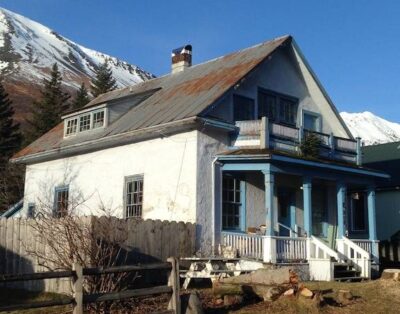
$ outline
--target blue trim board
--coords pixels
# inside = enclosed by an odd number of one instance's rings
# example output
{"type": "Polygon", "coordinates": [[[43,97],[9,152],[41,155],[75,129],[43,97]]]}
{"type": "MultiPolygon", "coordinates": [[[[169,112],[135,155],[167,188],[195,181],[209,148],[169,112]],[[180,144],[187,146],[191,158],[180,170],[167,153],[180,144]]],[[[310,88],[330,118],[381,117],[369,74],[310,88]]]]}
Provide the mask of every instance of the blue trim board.
{"type": "Polygon", "coordinates": [[[304,177],[303,180],[303,194],[304,222],[304,230],[307,234],[308,237],[312,235],[312,181],[310,177],[304,177]]]}
{"type": "Polygon", "coordinates": [[[244,232],[246,231],[246,222],[247,217],[246,202],[246,182],[242,180],[240,182],[240,200],[241,204],[240,211],[240,230],[244,232]]]}

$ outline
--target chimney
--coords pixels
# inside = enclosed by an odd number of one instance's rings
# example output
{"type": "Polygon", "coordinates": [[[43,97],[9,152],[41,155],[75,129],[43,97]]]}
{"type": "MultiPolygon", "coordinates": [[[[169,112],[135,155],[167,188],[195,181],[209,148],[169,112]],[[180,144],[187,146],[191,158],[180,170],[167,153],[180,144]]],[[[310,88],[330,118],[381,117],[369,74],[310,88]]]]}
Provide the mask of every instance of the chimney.
{"type": "Polygon", "coordinates": [[[173,50],[171,55],[172,57],[172,73],[175,73],[180,72],[184,70],[192,65],[192,46],[190,45],[186,45],[184,46],[173,50]]]}

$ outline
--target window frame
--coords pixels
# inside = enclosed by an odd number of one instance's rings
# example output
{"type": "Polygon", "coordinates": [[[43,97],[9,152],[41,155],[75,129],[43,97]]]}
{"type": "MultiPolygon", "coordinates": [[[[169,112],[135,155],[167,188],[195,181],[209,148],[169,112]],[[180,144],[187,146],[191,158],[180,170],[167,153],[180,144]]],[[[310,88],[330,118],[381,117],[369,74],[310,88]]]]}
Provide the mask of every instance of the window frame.
{"type": "Polygon", "coordinates": [[[69,195],[70,197],[69,189],[69,185],[59,185],[61,186],[56,186],[54,190],[54,195],[53,212],[53,216],[57,218],[61,218],[66,216],[68,214],[69,208],[69,195]],[[66,211],[64,214],[59,211],[58,207],[58,203],[60,203],[58,200],[58,193],[64,193],[66,192],[67,193],[66,202],[66,211]]]}
{"type": "Polygon", "coordinates": [[[36,208],[36,204],[31,202],[28,203],[27,212],[27,218],[35,218],[36,214],[35,216],[36,208]]]}
{"type": "MultiPolygon", "coordinates": [[[[290,95],[281,93],[267,89],[262,87],[257,87],[257,98],[256,115],[257,119],[262,119],[259,115],[260,109],[260,93],[270,96],[275,97],[276,101],[275,102],[275,107],[276,105],[275,111],[276,117],[272,122],[284,125],[292,126],[296,127],[298,123],[299,102],[298,98],[290,95]],[[294,122],[292,123],[285,121],[281,118],[281,99],[293,102],[296,109],[294,122]]],[[[272,118],[266,117],[270,120],[272,118]]]]}
{"type": "Polygon", "coordinates": [[[126,219],[142,219],[143,217],[144,192],[144,174],[138,174],[134,175],[126,176],[124,178],[123,201],[123,217],[126,219]],[[139,202],[128,204],[128,183],[135,182],[141,182],[141,191],[132,192],[132,194],[140,194],[141,192],[141,202],[139,202]],[[128,211],[127,207],[130,206],[141,206],[140,211],[140,215],[128,215],[128,211]]]}
{"type": "Polygon", "coordinates": [[[107,127],[108,112],[107,108],[101,108],[94,110],[81,112],[81,113],[64,119],[64,138],[69,138],[75,136],[80,133],[84,133],[90,131],[101,129],[107,127]],[[101,126],[94,127],[94,115],[103,112],[103,125],[101,126]],[[81,117],[87,116],[89,115],[90,116],[89,127],[88,129],[82,130],[81,129],[81,117]],[[67,135],[68,125],[69,121],[73,121],[71,120],[77,120],[76,128],[76,132],[68,134],[67,135]]]}
{"type": "Polygon", "coordinates": [[[221,212],[221,231],[245,232],[246,228],[246,219],[247,221],[246,212],[246,182],[240,178],[234,176],[229,174],[223,174],[222,181],[221,192],[222,190],[221,205],[222,205],[221,212]],[[224,205],[228,204],[232,205],[237,206],[238,214],[239,221],[237,226],[229,227],[230,226],[224,227],[224,205]],[[234,183],[233,196],[234,194],[234,201],[226,201],[225,199],[224,192],[228,190],[224,188],[224,178],[233,179],[234,183]],[[236,202],[236,193],[239,192],[239,202],[236,202]]]}
{"type": "Polygon", "coordinates": [[[302,119],[301,124],[304,129],[312,132],[316,132],[321,133],[322,131],[322,115],[319,113],[303,109],[302,112],[302,119]],[[317,118],[317,130],[310,130],[305,128],[305,115],[313,116],[313,117],[317,118]]]}

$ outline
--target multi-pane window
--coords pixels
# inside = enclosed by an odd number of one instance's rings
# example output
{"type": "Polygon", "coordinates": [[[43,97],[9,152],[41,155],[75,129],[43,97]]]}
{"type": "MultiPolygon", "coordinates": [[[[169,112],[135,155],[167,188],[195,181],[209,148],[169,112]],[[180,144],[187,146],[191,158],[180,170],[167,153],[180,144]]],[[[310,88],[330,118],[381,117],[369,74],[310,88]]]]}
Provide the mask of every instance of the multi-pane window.
{"type": "Polygon", "coordinates": [[[104,125],[104,110],[96,112],[93,113],[93,128],[97,128],[105,126],[104,125]]]}
{"type": "Polygon", "coordinates": [[[139,218],[142,217],[143,197],[143,176],[141,175],[134,176],[125,178],[125,217],[135,217],[139,218]]]}
{"type": "Polygon", "coordinates": [[[264,90],[259,90],[258,97],[258,117],[259,119],[264,116],[268,117],[270,121],[292,125],[296,125],[298,105],[298,101],[294,98],[273,92],[269,92],[264,90]]]}
{"type": "Polygon", "coordinates": [[[223,185],[222,216],[222,228],[225,230],[239,230],[240,228],[241,219],[240,215],[242,203],[241,202],[241,197],[240,180],[230,176],[224,174],[223,181],[223,185]]]}
{"type": "Polygon", "coordinates": [[[78,119],[76,118],[68,120],[67,121],[66,132],[66,136],[74,134],[78,131],[77,130],[78,119]]]}
{"type": "Polygon", "coordinates": [[[320,126],[320,118],[318,115],[310,113],[304,113],[303,118],[303,125],[306,130],[320,132],[321,127],[320,126]]]}
{"type": "Polygon", "coordinates": [[[85,131],[90,129],[91,119],[91,114],[88,114],[80,116],[80,118],[79,122],[80,126],[79,128],[80,132],[85,131]]]}
{"type": "Polygon", "coordinates": [[[234,95],[233,100],[234,117],[234,121],[254,120],[255,118],[255,107],[254,100],[250,98],[245,97],[238,95],[234,95]]]}
{"type": "Polygon", "coordinates": [[[57,187],[55,190],[54,211],[54,216],[59,218],[62,217],[67,216],[68,212],[68,206],[69,190],[68,186],[65,186],[61,187],[57,187]]]}

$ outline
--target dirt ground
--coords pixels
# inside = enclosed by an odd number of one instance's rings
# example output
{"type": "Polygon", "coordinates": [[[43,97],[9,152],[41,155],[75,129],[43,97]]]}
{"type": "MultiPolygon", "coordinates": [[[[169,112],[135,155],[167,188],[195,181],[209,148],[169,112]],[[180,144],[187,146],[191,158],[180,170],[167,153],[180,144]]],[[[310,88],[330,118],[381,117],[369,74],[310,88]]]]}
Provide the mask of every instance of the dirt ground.
{"type": "Polygon", "coordinates": [[[357,313],[400,313],[400,282],[384,280],[369,281],[356,283],[322,282],[307,282],[303,284],[313,291],[320,291],[325,301],[322,306],[317,306],[316,303],[309,300],[300,300],[294,297],[286,297],[282,296],[277,300],[273,302],[266,302],[255,300],[248,300],[248,303],[244,305],[235,305],[228,307],[221,305],[211,294],[211,289],[199,291],[206,313],[218,314],[221,313],[249,314],[256,313],[283,313],[287,314],[296,313],[327,313],[331,314],[336,313],[350,314],[357,313]],[[351,291],[354,297],[350,304],[346,306],[342,306],[336,302],[336,292],[341,289],[346,289],[351,291]]]}

